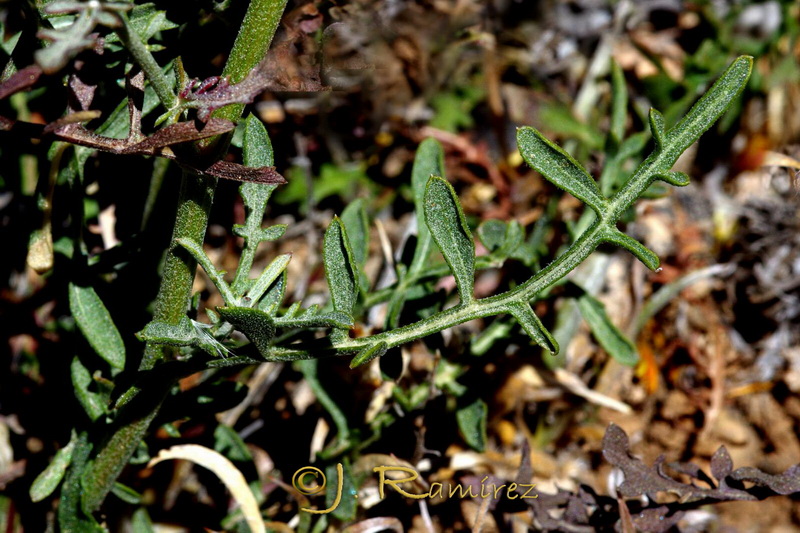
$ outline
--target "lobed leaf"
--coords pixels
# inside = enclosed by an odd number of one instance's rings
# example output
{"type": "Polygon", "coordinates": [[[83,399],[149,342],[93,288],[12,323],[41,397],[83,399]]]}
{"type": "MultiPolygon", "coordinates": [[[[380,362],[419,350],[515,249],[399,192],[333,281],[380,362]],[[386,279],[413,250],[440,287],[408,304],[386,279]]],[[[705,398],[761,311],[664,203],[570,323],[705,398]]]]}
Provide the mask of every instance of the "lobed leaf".
{"type": "Polygon", "coordinates": [[[70,310],[83,334],[97,354],[110,364],[113,368],[120,369],[124,368],[125,362],[125,347],[121,336],[105,306],[92,287],[88,286],[83,287],[70,282],[68,290],[70,310]]]}
{"type": "Polygon", "coordinates": [[[578,306],[592,333],[595,338],[609,355],[621,363],[630,366],[635,365],[639,360],[639,355],[632,341],[625,336],[610,320],[602,303],[587,293],[585,293],[578,298],[578,306]]]}
{"type": "Polygon", "coordinates": [[[582,166],[560,147],[546,138],[538,131],[530,126],[517,129],[517,138],[518,148],[526,163],[556,186],[568,192],[588,205],[599,215],[604,211],[607,203],[595,181],[582,166]]]}
{"type": "Polygon", "coordinates": [[[449,183],[441,177],[431,176],[426,187],[424,213],[426,222],[435,241],[443,255],[455,278],[462,304],[467,304],[473,300],[475,246],[460,204],[455,191],[449,183]]]}

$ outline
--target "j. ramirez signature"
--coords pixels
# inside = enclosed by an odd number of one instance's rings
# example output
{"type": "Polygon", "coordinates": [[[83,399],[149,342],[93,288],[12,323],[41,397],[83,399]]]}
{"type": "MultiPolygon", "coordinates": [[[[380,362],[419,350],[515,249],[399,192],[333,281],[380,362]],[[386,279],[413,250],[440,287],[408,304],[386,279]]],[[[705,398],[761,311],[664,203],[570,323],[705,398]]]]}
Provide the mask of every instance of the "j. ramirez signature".
{"type": "MultiPolygon", "coordinates": [[[[475,485],[468,485],[433,482],[428,492],[418,494],[409,492],[401,487],[402,484],[412,482],[420,476],[414,469],[400,466],[379,466],[373,468],[373,472],[378,473],[378,483],[379,495],[382,500],[385,496],[385,486],[388,485],[404,497],[415,499],[423,499],[444,498],[445,494],[450,497],[469,498],[492,498],[497,499],[503,496],[508,499],[533,499],[539,496],[531,493],[536,484],[513,483],[497,485],[495,483],[484,485],[489,477],[484,477],[481,481],[478,493],[475,485]],[[386,472],[400,472],[409,476],[399,479],[391,479],[386,476],[386,472]]],[[[319,468],[307,466],[297,470],[293,475],[292,484],[298,491],[305,495],[314,495],[323,491],[327,484],[326,476],[319,468]],[[315,485],[311,486],[306,484],[307,476],[313,476],[315,485]]],[[[309,513],[320,514],[326,514],[335,510],[341,502],[343,487],[343,468],[341,464],[337,464],[337,486],[336,497],[333,503],[329,508],[322,510],[303,508],[299,509],[309,513]]]]}

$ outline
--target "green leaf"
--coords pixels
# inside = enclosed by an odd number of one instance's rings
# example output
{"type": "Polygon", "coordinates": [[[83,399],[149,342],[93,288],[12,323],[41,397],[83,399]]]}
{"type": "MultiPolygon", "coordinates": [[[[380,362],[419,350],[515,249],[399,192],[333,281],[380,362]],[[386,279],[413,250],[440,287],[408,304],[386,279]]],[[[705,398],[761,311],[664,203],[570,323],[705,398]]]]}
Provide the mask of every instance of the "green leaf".
{"type": "Polygon", "coordinates": [[[329,287],[334,310],[352,316],[356,301],[357,291],[357,273],[350,244],[346,231],[342,222],[338,217],[334,217],[325,233],[323,241],[323,259],[326,276],[329,287]]]}
{"type": "Polygon", "coordinates": [[[480,399],[476,399],[475,401],[457,410],[456,415],[457,422],[461,436],[468,445],[477,451],[481,452],[485,451],[487,438],[486,431],[488,408],[485,402],[480,399]]]}
{"type": "Polygon", "coordinates": [[[178,238],[175,242],[189,252],[206,273],[219,291],[224,301],[228,305],[238,305],[239,299],[234,293],[230,286],[224,279],[224,272],[217,270],[209,258],[203,250],[202,245],[189,238],[178,238]]]}
{"type": "Polygon", "coordinates": [[[318,305],[313,305],[308,308],[301,311],[298,306],[295,310],[291,309],[283,316],[275,318],[275,325],[282,328],[303,328],[322,327],[348,329],[354,326],[352,316],[336,311],[320,313],[318,305]]]}
{"type": "Polygon", "coordinates": [[[622,364],[633,366],[639,361],[639,355],[632,341],[625,336],[611,321],[607,315],[604,306],[592,296],[585,293],[578,298],[578,306],[593,335],[607,353],[622,364]]]}
{"type": "Polygon", "coordinates": [[[82,363],[76,355],[72,361],[70,369],[74,393],[79,402],[91,420],[95,421],[105,414],[108,403],[108,397],[101,392],[95,392],[89,389],[95,389],[96,385],[89,371],[82,363]]]}
{"type": "Polygon", "coordinates": [[[153,525],[146,508],[142,507],[134,511],[131,522],[132,529],[132,533],[155,533],[153,525]]]}
{"type": "Polygon", "coordinates": [[[221,357],[229,353],[228,349],[209,332],[212,326],[192,320],[187,317],[182,317],[177,325],[173,325],[160,321],[150,321],[137,336],[141,341],[156,344],[163,344],[173,346],[195,346],[216,357],[221,357]]]}
{"type": "Polygon", "coordinates": [[[422,141],[417,149],[412,170],[412,188],[414,193],[415,213],[417,221],[417,243],[409,270],[409,275],[419,272],[427,265],[430,255],[433,241],[425,217],[425,193],[428,182],[431,176],[444,176],[444,153],[441,145],[436,139],[428,138],[422,141]]]}
{"type": "Polygon", "coordinates": [[[258,309],[239,307],[218,307],[217,311],[222,319],[230,323],[239,331],[245,334],[249,340],[253,343],[261,355],[268,359],[271,351],[271,342],[275,333],[275,324],[272,317],[266,313],[258,309]]]}
{"type": "Polygon", "coordinates": [[[352,249],[354,262],[358,269],[359,281],[359,287],[364,295],[369,291],[369,281],[364,272],[364,267],[368,258],[369,242],[369,222],[365,206],[365,199],[359,198],[349,204],[342,213],[341,218],[346,230],[352,249]]]}
{"type": "Polygon", "coordinates": [[[271,315],[275,315],[277,312],[284,298],[287,281],[287,273],[285,269],[276,281],[272,285],[258,304],[257,308],[271,315]]]}
{"type": "Polygon", "coordinates": [[[530,126],[517,129],[517,140],[519,151],[529,166],[541,174],[553,184],[571,194],[588,205],[599,215],[604,211],[607,201],[602,195],[596,182],[583,167],[561,148],[546,138],[538,131],[530,126]]]}
{"type": "Polygon", "coordinates": [[[663,116],[660,112],[653,108],[651,108],[649,112],[649,120],[651,132],[655,142],[657,150],[662,150],[665,143],[665,125],[663,116]]]}
{"type": "Polygon", "coordinates": [[[524,302],[516,302],[509,305],[508,312],[513,315],[525,331],[537,345],[555,354],[559,353],[559,348],[558,344],[549,331],[545,328],[528,303],[524,302]]]}
{"type": "Polygon", "coordinates": [[[430,231],[452,272],[455,278],[462,304],[467,304],[473,300],[474,270],[474,252],[475,246],[459,201],[455,191],[447,181],[440,177],[432,176],[428,181],[425,193],[425,218],[430,231]]]}
{"type": "Polygon", "coordinates": [[[746,85],[752,69],[753,58],[748,56],[741,56],[735,60],[725,72],[714,84],[707,93],[703,95],[678,124],[666,133],[664,142],[667,147],[665,151],[671,166],[685,150],[689,148],[699,137],[713,125],[739,95],[746,85]]]}
{"type": "Polygon", "coordinates": [[[667,173],[655,175],[655,179],[663,181],[671,185],[679,187],[687,186],[690,182],[690,177],[686,173],[682,172],[675,171],[671,171],[667,173]]]}
{"type": "Polygon", "coordinates": [[[491,219],[483,222],[478,226],[477,231],[478,237],[489,252],[493,252],[501,247],[504,241],[507,228],[506,223],[500,220],[495,219],[491,219]]]}
{"type": "MultiPolygon", "coordinates": [[[[143,43],[147,43],[156,33],[176,28],[179,26],[166,18],[166,12],[155,8],[155,4],[149,3],[135,6],[134,6],[128,14],[130,26],[138,33],[141,38],[143,43]]],[[[115,32],[106,37],[105,42],[110,43],[119,42],[119,38],[115,32]]]]}
{"type": "Polygon", "coordinates": [[[640,242],[615,228],[606,228],[603,235],[604,242],[614,244],[624,248],[635,256],[650,269],[656,271],[659,267],[660,261],[656,254],[644,246],[640,242]]]}
{"type": "Polygon", "coordinates": [[[618,145],[623,141],[625,134],[625,124],[627,116],[628,94],[624,74],[617,62],[612,59],[611,64],[612,99],[610,127],[609,132],[618,145]]]}
{"type": "Polygon", "coordinates": [[[248,306],[253,306],[257,304],[261,298],[274,283],[283,273],[287,267],[292,256],[291,252],[279,256],[272,261],[265,269],[247,293],[246,298],[249,299],[248,306]]]}
{"type": "Polygon", "coordinates": [[[126,503],[133,505],[140,505],[143,496],[131,488],[119,482],[115,482],[110,491],[121,500],[126,503]]]}
{"type": "Polygon", "coordinates": [[[43,500],[53,493],[62,480],[71,461],[74,448],[77,442],[77,434],[73,431],[69,443],[57,452],[50,463],[43,472],[39,474],[32,484],[29,490],[29,494],[33,502],[38,502],[43,500]]]}
{"type": "Polygon", "coordinates": [[[70,309],[81,331],[95,351],[114,368],[119,369],[125,368],[125,348],[122,338],[105,306],[92,287],[82,287],[70,282],[69,287],[69,301],[70,309]]]}
{"type": "Polygon", "coordinates": [[[227,425],[219,424],[214,431],[214,449],[228,458],[233,461],[250,461],[253,459],[252,455],[244,442],[237,432],[227,425]]]}
{"type": "MultiPolygon", "coordinates": [[[[358,506],[357,489],[355,482],[356,477],[353,472],[349,460],[345,459],[343,462],[342,473],[342,483],[341,498],[339,503],[333,512],[334,517],[343,522],[347,522],[355,520],[358,506]]],[[[328,482],[328,489],[325,494],[325,502],[326,508],[330,508],[333,504],[337,495],[338,484],[339,482],[337,468],[336,464],[331,464],[326,467],[325,475],[328,482]]]]}
{"type": "Polygon", "coordinates": [[[367,363],[372,360],[383,355],[387,352],[388,348],[387,344],[384,342],[380,342],[373,345],[368,346],[361,350],[352,360],[349,367],[352,369],[367,363]]]}

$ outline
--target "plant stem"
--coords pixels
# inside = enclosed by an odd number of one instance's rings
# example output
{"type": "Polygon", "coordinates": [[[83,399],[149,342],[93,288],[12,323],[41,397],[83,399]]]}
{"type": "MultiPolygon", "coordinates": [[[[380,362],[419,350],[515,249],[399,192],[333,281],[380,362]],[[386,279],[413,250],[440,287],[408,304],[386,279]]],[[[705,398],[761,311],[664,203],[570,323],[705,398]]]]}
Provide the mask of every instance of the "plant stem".
{"type": "MultiPolygon", "coordinates": [[[[195,242],[203,242],[216,186],[216,179],[183,173],[172,243],[167,254],[162,281],[156,303],[154,319],[175,325],[186,313],[196,269],[196,262],[187,251],[174,243],[177,238],[189,239],[195,242]]],[[[133,401],[121,412],[111,434],[92,463],[88,467],[83,479],[83,509],[90,514],[98,509],[154,419],[173,381],[165,380],[156,383],[133,401]]],[[[224,72],[236,82],[243,78],[265,56],[286,4],[287,0],[252,0],[247,11],[224,72]]],[[[125,20],[119,35],[145,73],[164,106],[171,109],[177,101],[160,68],[134,31],[130,31],[125,20]]],[[[140,371],[150,370],[167,355],[165,347],[148,343],[140,367],[140,371]]],[[[233,105],[219,110],[216,115],[231,120],[238,119],[244,107],[240,105],[233,105]]],[[[198,156],[207,155],[213,145],[210,141],[198,156]]]]}
{"type": "Polygon", "coordinates": [[[146,76],[163,106],[169,111],[178,105],[178,100],[161,68],[143,42],[138,34],[131,26],[126,14],[120,11],[119,16],[122,22],[117,34],[124,45],[146,76]]]}

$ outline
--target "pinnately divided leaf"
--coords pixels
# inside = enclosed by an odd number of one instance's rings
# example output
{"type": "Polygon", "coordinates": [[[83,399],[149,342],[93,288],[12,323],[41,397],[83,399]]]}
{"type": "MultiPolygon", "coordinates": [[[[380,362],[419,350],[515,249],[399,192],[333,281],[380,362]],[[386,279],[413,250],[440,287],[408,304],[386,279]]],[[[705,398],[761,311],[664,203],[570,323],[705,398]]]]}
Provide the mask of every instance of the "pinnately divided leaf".
{"type": "Polygon", "coordinates": [[[433,237],[451,270],[455,278],[462,304],[469,304],[473,299],[475,245],[456,193],[450,184],[441,177],[431,176],[426,187],[424,207],[425,219],[433,237]]]}
{"type": "Polygon", "coordinates": [[[114,368],[121,369],[125,366],[125,348],[122,338],[105,306],[91,286],[80,286],[70,282],[69,287],[69,301],[70,309],[82,333],[96,352],[114,368]]]}
{"type": "Polygon", "coordinates": [[[588,205],[599,215],[604,211],[607,203],[596,182],[581,165],[560,147],[546,138],[537,130],[531,127],[525,127],[517,129],[517,141],[519,150],[527,164],[559,188],[568,192],[588,205]]]}

